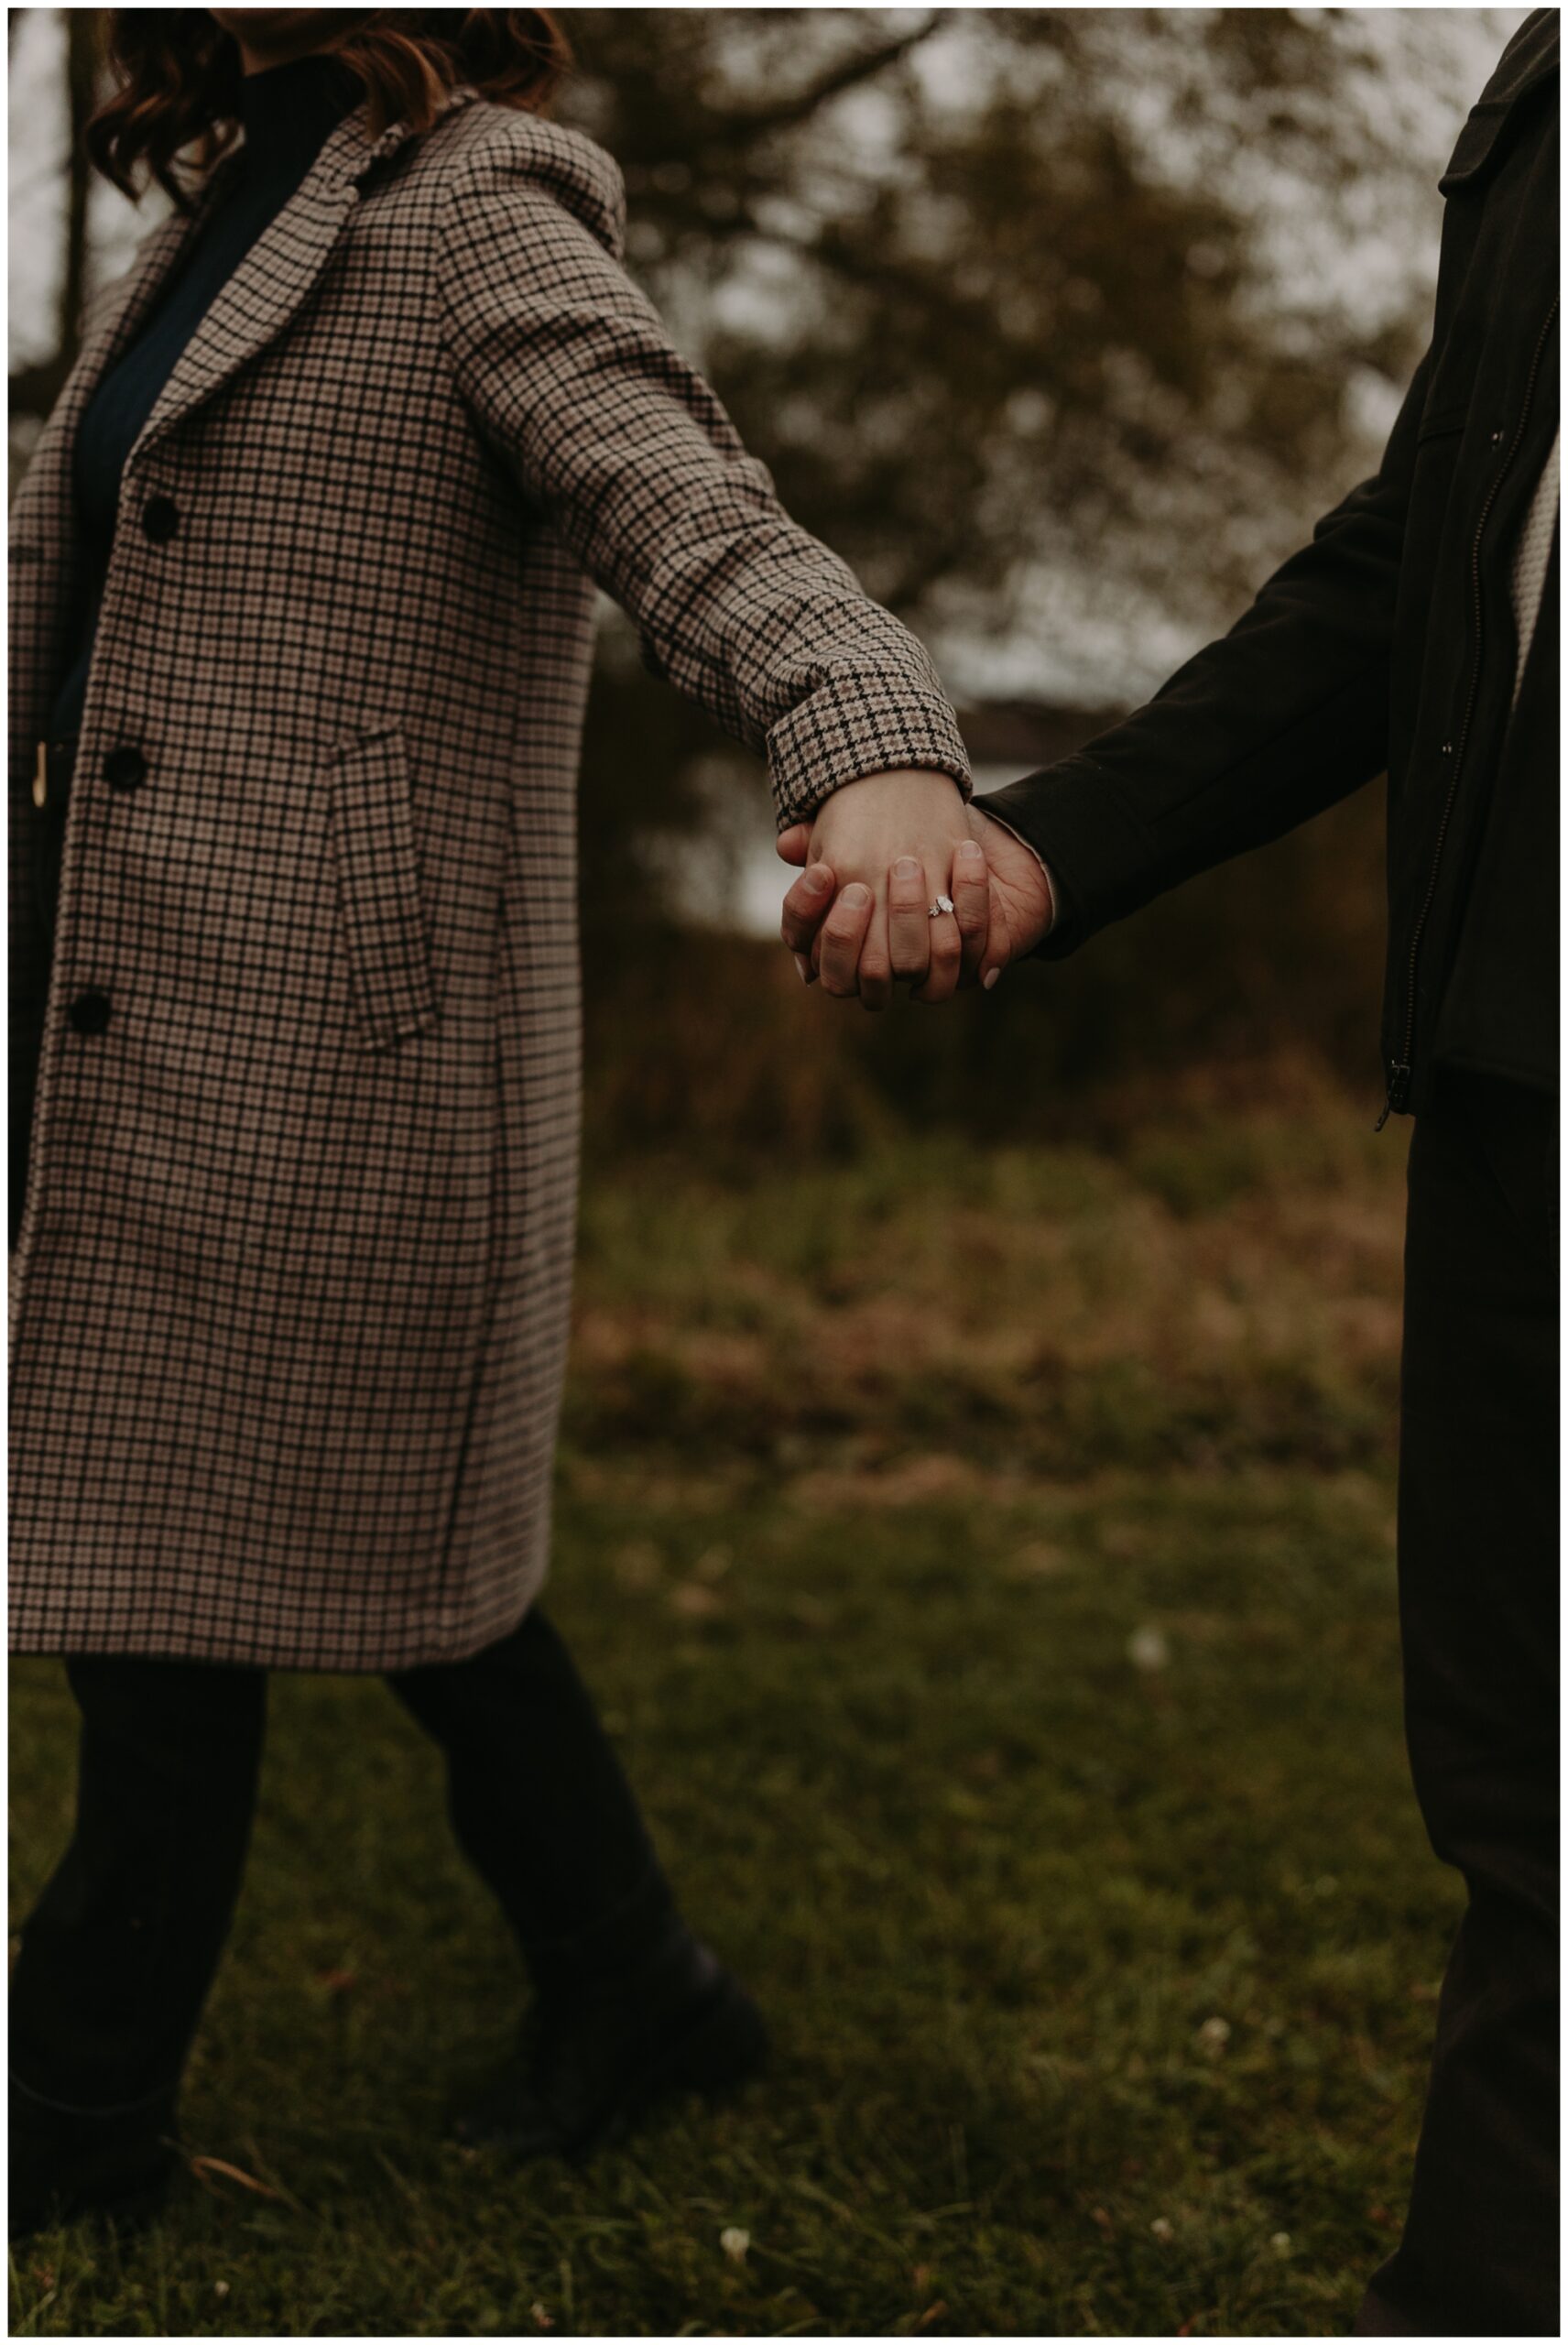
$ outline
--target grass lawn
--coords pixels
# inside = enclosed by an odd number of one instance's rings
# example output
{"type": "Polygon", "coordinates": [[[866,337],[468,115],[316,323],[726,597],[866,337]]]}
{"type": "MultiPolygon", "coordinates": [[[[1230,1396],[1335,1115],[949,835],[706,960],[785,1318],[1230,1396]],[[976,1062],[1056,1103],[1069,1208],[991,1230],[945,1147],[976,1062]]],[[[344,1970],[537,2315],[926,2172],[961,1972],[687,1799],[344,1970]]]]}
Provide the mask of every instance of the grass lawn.
{"type": "MultiPolygon", "coordinates": [[[[940,1144],[799,1175],[721,1183],[664,1164],[619,1169],[589,1183],[551,1607],[604,1706],[691,1914],[765,2002],[778,2038],[771,2078],[718,2114],[678,2108],[588,2169],[506,2172],[440,2145],[442,2105],[508,2044],[521,1989],[501,1926],[450,1849],[430,1751],[377,1683],[280,1677],[246,1899],[190,2074],[184,2127],[195,2167],[159,2228],[117,2248],[75,2230],[32,2244],[13,2263],[16,2334],[1336,2333],[1397,2231],[1456,1889],[1428,1855],[1405,1775],[1398,1697],[1391,1477],[1403,1146],[1338,1104],[1307,1112],[1177,1112],[1126,1147],[981,1153],[940,1144]]],[[[72,1716],[54,1663],[24,1663],[12,1673],[15,1892],[25,1911],[68,1827],[72,1716]]]]}

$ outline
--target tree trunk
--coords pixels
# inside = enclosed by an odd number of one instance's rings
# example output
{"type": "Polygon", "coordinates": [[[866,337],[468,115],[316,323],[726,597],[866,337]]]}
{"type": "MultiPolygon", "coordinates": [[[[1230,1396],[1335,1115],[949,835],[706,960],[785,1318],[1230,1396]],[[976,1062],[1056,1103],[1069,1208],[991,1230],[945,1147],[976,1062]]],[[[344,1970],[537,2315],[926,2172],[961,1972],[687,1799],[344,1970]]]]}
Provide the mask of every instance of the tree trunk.
{"type": "MultiPolygon", "coordinates": [[[[88,209],[92,175],[82,136],[97,97],[100,12],[93,8],[64,11],[69,136],[63,263],[58,297],[56,350],[49,358],[12,373],[9,382],[9,414],[47,418],[76,358],[86,286],[88,209]]],[[[11,10],[8,26],[8,50],[15,38],[17,17],[26,11],[11,10]]]]}

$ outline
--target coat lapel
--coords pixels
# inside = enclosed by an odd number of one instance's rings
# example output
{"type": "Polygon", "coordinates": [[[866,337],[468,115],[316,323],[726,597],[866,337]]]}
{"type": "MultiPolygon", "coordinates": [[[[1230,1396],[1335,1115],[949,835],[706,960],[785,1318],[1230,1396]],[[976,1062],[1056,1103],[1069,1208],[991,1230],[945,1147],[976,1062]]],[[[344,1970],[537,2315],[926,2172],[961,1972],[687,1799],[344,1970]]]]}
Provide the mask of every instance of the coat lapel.
{"type": "MultiPolygon", "coordinates": [[[[142,240],[129,267],[90,304],[77,360],[38,442],[10,512],[12,643],[9,732],[12,757],[28,760],[43,722],[49,679],[65,650],[64,633],[75,595],[79,553],[73,512],[72,456],[81,419],[101,381],[132,342],[174,266],[241,169],[240,149],[232,149],[213,168],[187,213],[172,212],[142,240]]],[[[214,297],[166,380],[131,452],[131,462],[210,398],[281,333],[320,278],[357,202],[362,182],[412,134],[406,119],[394,119],[373,141],[367,137],[363,103],[332,127],[303,180],[214,297]]],[[[445,94],[437,117],[479,95],[474,84],[461,84],[445,94]]]]}
{"type": "MultiPolygon", "coordinates": [[[[318,281],[359,198],[361,183],[411,135],[408,121],[395,118],[372,142],[365,136],[365,107],[362,103],[332,129],[301,183],[221,288],[178,358],[134,446],[133,456],[164,436],[278,336],[318,281]]],[[[445,93],[439,115],[479,94],[473,85],[463,84],[445,93]]]]}
{"type": "Polygon", "coordinates": [[[73,451],[82,415],[99,383],[134,335],[161,283],[230,180],[238,158],[224,157],[196,194],[191,212],[171,212],[141,240],[127,268],[95,295],[87,308],[79,354],[39,435],[8,516],[10,641],[8,737],[11,759],[29,769],[34,746],[47,720],[47,700],[59,663],[69,653],[66,637],[78,584],[80,549],[75,525],[72,477],[73,451]]]}

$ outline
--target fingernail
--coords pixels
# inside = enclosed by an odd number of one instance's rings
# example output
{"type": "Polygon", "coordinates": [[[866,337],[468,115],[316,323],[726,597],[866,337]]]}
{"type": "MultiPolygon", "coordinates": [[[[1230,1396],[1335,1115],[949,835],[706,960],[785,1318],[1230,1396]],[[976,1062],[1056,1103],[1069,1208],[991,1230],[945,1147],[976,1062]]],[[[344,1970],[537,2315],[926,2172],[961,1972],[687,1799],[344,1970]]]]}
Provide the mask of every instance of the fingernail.
{"type": "Polygon", "coordinates": [[[982,980],[983,989],[989,990],[994,988],[999,979],[1002,973],[999,967],[993,967],[986,972],[982,980]]]}
{"type": "Polygon", "coordinates": [[[958,859],[967,861],[978,858],[983,859],[983,850],[978,842],[972,840],[967,840],[960,844],[956,851],[958,859]]]}
{"type": "Polygon", "coordinates": [[[830,873],[827,867],[819,865],[811,867],[804,872],[802,883],[808,893],[816,895],[827,892],[831,883],[830,873]]]}
{"type": "Polygon", "coordinates": [[[802,983],[810,984],[810,965],[805,955],[796,953],[792,956],[802,983]]]}
{"type": "Polygon", "coordinates": [[[904,856],[897,859],[892,867],[893,875],[901,878],[907,878],[916,876],[920,868],[917,859],[910,856],[904,856]]]}
{"type": "Polygon", "coordinates": [[[871,901],[870,890],[860,883],[852,883],[842,891],[840,901],[848,909],[858,910],[871,901]]]}

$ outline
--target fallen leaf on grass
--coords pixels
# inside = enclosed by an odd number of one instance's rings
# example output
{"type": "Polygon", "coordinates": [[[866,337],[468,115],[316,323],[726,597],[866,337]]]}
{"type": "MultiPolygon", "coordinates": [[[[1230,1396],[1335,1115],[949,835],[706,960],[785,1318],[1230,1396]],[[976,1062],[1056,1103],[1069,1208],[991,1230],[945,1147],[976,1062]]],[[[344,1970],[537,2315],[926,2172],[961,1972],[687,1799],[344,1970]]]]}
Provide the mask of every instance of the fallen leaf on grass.
{"type": "Polygon", "coordinates": [[[948,2309],[945,2301],[938,2299],[920,2315],[914,2325],[915,2332],[924,2330],[947,2313],[948,2309]]]}
{"type": "Polygon", "coordinates": [[[728,2227],[720,2233],[720,2245],[724,2254],[736,2263],[744,2263],[751,2243],[750,2231],[735,2227],[728,2227]]]}
{"type": "Polygon", "coordinates": [[[193,2155],[188,2162],[190,2171],[198,2181],[205,2182],[207,2176],[215,2175],[223,2176],[260,2197],[280,2203],[289,2203],[285,2194],[228,2162],[208,2155],[193,2155]]]}

